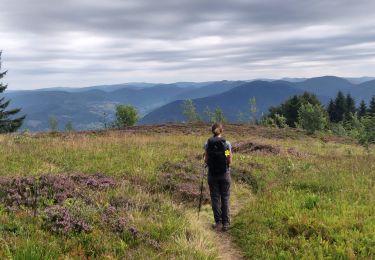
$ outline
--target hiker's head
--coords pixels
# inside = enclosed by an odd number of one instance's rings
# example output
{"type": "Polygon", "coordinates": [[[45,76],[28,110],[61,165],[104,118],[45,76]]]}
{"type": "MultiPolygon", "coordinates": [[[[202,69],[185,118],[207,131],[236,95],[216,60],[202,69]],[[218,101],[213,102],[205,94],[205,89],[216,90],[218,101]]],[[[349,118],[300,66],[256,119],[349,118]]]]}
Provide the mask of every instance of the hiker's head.
{"type": "Polygon", "coordinates": [[[218,135],[222,134],[223,130],[223,128],[222,124],[218,123],[215,123],[213,124],[211,129],[214,136],[220,136],[218,135]]]}

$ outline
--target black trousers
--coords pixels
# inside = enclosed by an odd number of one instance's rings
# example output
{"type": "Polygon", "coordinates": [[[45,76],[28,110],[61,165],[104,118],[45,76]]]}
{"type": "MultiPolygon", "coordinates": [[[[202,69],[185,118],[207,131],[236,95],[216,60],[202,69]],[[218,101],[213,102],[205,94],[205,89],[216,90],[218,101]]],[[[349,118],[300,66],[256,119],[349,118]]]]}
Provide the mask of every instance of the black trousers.
{"type": "Polygon", "coordinates": [[[229,173],[222,176],[208,176],[208,182],[210,191],[211,203],[215,221],[217,223],[230,224],[229,213],[229,203],[230,191],[231,179],[229,173]]]}

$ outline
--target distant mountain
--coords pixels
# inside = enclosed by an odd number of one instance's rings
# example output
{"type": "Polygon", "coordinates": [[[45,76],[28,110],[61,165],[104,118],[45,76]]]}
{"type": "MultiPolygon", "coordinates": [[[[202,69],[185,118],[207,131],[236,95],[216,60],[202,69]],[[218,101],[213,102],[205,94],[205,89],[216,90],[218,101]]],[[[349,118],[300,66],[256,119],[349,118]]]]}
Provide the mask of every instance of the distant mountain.
{"type": "Polygon", "coordinates": [[[355,78],[351,77],[353,78],[345,78],[345,79],[354,84],[361,84],[368,81],[375,80],[375,77],[359,77],[355,78]]]}
{"type": "Polygon", "coordinates": [[[359,87],[370,88],[375,88],[375,79],[373,80],[364,82],[358,85],[359,87]]]}
{"type": "Polygon", "coordinates": [[[358,85],[353,88],[350,92],[358,103],[362,100],[364,100],[367,102],[369,102],[371,98],[371,97],[375,95],[375,80],[371,80],[358,85]]]}
{"type": "MultiPolygon", "coordinates": [[[[224,111],[226,117],[231,121],[236,121],[238,113],[241,111],[249,116],[249,102],[250,98],[255,97],[257,101],[258,115],[267,112],[270,106],[274,106],[279,104],[289,97],[296,94],[302,94],[304,91],[289,86],[289,83],[281,81],[276,82],[254,81],[249,83],[245,83],[226,92],[208,97],[195,99],[193,101],[199,114],[204,117],[203,112],[206,107],[208,107],[213,110],[219,107],[224,111]]],[[[182,100],[178,100],[170,103],[159,108],[146,115],[140,122],[142,124],[150,124],[164,122],[180,122],[185,120],[185,119],[182,113],[182,100]]]]}
{"type": "Polygon", "coordinates": [[[92,89],[81,92],[51,91],[41,90],[43,91],[32,91],[12,92],[7,94],[5,97],[11,99],[11,107],[21,107],[23,113],[28,114],[23,127],[35,131],[42,131],[48,129],[48,117],[53,116],[58,119],[61,129],[70,120],[77,129],[99,128],[106,121],[112,121],[116,104],[131,104],[137,107],[142,115],[155,108],[173,100],[173,97],[185,91],[184,89],[173,86],[168,86],[139,89],[125,88],[109,92],[96,89],[92,89]]]}
{"type": "Polygon", "coordinates": [[[244,84],[247,82],[241,81],[229,81],[223,80],[225,81],[221,81],[208,84],[198,88],[194,88],[188,91],[182,93],[176,96],[175,99],[177,100],[182,99],[180,100],[187,99],[192,99],[210,96],[213,95],[225,92],[231,89],[244,84]]]}
{"type": "MultiPolygon", "coordinates": [[[[160,84],[146,83],[125,83],[123,84],[102,85],[101,85],[85,87],[55,87],[38,89],[32,90],[35,91],[57,91],[74,92],[72,93],[79,92],[83,92],[91,90],[101,90],[107,92],[109,92],[120,89],[125,88],[137,89],[142,88],[152,87],[160,84]]],[[[19,90],[22,91],[24,90],[19,90]]]]}
{"type": "MultiPolygon", "coordinates": [[[[155,86],[168,85],[172,84],[158,83],[151,83],[137,82],[132,83],[127,83],[107,85],[102,85],[83,87],[54,87],[31,90],[34,91],[54,91],[77,92],[84,92],[90,90],[101,90],[107,92],[115,91],[116,90],[126,88],[137,89],[146,88],[150,88],[155,86]]],[[[175,82],[177,83],[172,83],[174,86],[182,88],[197,88],[216,82],[175,82]]],[[[13,92],[26,91],[24,90],[11,90],[13,92]]]]}
{"type": "Polygon", "coordinates": [[[359,84],[354,84],[350,82],[346,79],[341,78],[332,76],[325,76],[323,77],[313,78],[300,82],[294,83],[290,86],[298,88],[302,90],[317,94],[317,95],[326,96],[331,98],[335,98],[339,90],[346,94],[350,93],[358,104],[362,100],[368,102],[375,93],[375,80],[367,81],[363,83],[359,84]]]}
{"type": "Polygon", "coordinates": [[[60,129],[62,129],[67,122],[71,121],[76,129],[89,129],[103,127],[104,123],[113,120],[115,106],[118,104],[130,104],[136,107],[142,116],[154,109],[177,99],[184,98],[194,98],[198,95],[202,96],[214,94],[223,92],[229,89],[231,84],[236,87],[238,82],[228,82],[225,84],[219,83],[187,83],[157,84],[151,87],[134,87],[130,85],[121,88],[122,85],[98,86],[89,87],[73,91],[51,90],[35,90],[6,92],[5,97],[11,100],[11,108],[19,107],[22,108],[22,112],[28,114],[22,129],[28,129],[32,131],[43,131],[48,129],[48,117],[53,116],[57,118],[59,122],[60,129]],[[210,84],[209,91],[205,88],[207,84],[210,84]],[[201,87],[203,92],[198,91],[201,87]]]}
{"type": "MultiPolygon", "coordinates": [[[[297,94],[301,94],[305,91],[316,94],[323,104],[327,104],[330,98],[335,98],[339,90],[345,94],[350,93],[358,103],[363,99],[368,102],[375,93],[375,80],[368,81],[358,85],[354,84],[343,78],[331,76],[325,76],[323,77],[312,78],[304,80],[292,79],[268,81],[255,81],[243,84],[239,81],[239,86],[233,88],[233,84],[229,91],[203,98],[197,98],[193,100],[199,113],[203,116],[203,111],[207,106],[213,110],[217,107],[221,107],[230,121],[235,121],[239,111],[245,112],[249,117],[249,98],[256,97],[259,113],[267,113],[270,106],[274,106],[279,104],[292,95],[297,94]]],[[[143,118],[140,123],[145,124],[165,122],[180,122],[185,120],[182,112],[181,105],[183,100],[172,102],[152,111],[143,118]]]]}
{"type": "Polygon", "coordinates": [[[296,82],[293,86],[302,90],[306,91],[320,95],[331,97],[337,96],[336,95],[339,90],[344,92],[348,92],[352,89],[354,85],[347,80],[342,78],[331,76],[325,76],[323,77],[319,77],[308,79],[304,81],[300,82],[296,82]]]}
{"type": "Polygon", "coordinates": [[[307,78],[293,78],[285,77],[280,80],[291,82],[301,82],[307,80],[307,78]]]}

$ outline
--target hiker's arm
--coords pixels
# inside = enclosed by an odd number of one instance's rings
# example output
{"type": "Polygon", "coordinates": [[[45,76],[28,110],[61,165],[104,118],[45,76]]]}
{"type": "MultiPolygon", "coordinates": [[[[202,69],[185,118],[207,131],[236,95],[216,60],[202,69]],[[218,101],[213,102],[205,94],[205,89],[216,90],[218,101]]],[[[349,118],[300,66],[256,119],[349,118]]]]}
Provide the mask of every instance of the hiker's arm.
{"type": "Polygon", "coordinates": [[[208,156],[207,151],[205,151],[204,156],[204,161],[206,165],[208,161],[208,156]]]}

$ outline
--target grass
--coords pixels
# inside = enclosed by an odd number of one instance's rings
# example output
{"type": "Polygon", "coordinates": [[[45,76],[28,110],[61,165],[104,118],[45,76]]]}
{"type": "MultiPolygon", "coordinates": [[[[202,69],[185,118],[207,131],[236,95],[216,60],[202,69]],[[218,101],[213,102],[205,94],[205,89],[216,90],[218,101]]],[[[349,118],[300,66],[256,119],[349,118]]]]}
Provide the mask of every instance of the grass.
{"type": "MultiPolygon", "coordinates": [[[[200,165],[198,158],[202,153],[202,146],[209,134],[207,126],[161,126],[151,133],[137,127],[129,131],[114,131],[76,134],[12,135],[0,135],[0,176],[29,175],[37,176],[44,173],[61,173],[66,174],[78,172],[90,174],[100,172],[117,179],[122,184],[116,188],[89,194],[96,200],[93,229],[88,233],[71,234],[67,236],[54,234],[42,228],[42,220],[40,216],[35,217],[26,209],[9,212],[0,203],[0,259],[49,259],[66,258],[81,259],[85,258],[108,259],[217,259],[220,253],[220,244],[215,234],[198,220],[194,203],[179,200],[162,189],[163,166],[167,162],[172,163],[187,162],[200,165]],[[112,232],[102,225],[98,213],[110,203],[112,198],[124,196],[131,201],[130,205],[119,210],[125,216],[127,229],[120,234],[112,232]],[[137,230],[138,234],[133,234],[130,228],[137,230]]],[[[289,130],[275,130],[235,125],[227,127],[227,139],[231,141],[250,141],[278,146],[285,150],[292,147],[309,155],[298,157],[286,154],[238,153],[234,155],[233,172],[240,170],[253,177],[251,185],[234,180],[231,200],[234,215],[230,235],[245,257],[255,259],[325,258],[346,259],[375,257],[375,217],[373,206],[375,195],[375,159],[373,147],[368,151],[348,140],[323,136],[308,136],[301,132],[289,130]]],[[[202,219],[207,222],[212,221],[209,205],[204,205],[202,219]]],[[[192,170],[192,174],[200,174],[199,170],[192,170]]]]}

